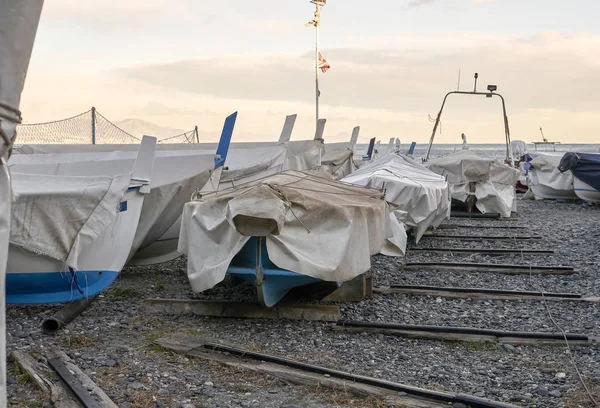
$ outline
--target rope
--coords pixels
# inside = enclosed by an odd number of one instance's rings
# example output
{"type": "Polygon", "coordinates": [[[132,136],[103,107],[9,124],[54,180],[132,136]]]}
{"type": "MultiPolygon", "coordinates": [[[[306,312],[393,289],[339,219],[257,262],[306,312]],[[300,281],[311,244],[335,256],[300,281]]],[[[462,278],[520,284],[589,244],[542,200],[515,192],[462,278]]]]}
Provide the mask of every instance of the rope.
{"type": "MultiPolygon", "coordinates": [[[[563,336],[566,347],[571,363],[574,368],[579,380],[581,383],[591,402],[597,407],[599,406],[598,402],[594,398],[583,378],[575,360],[565,330],[557,323],[552,314],[552,312],[546,300],[544,291],[536,285],[534,284],[533,279],[532,267],[530,264],[529,273],[529,283],[535,290],[539,292],[542,298],[542,302],[546,310],[548,316],[553,325],[560,331],[563,336]]],[[[522,247],[520,250],[521,254],[522,262],[524,262],[524,255],[522,247]]],[[[518,244],[514,238],[516,246],[518,244]]]]}

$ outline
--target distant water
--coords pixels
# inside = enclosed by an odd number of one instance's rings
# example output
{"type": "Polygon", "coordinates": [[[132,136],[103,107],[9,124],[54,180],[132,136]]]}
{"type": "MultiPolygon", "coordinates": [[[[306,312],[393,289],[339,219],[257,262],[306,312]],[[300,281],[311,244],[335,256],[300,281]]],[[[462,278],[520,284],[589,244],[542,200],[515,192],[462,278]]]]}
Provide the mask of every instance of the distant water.
{"type": "MultiPolygon", "coordinates": [[[[553,146],[549,145],[541,146],[537,147],[537,152],[563,152],[600,153],[600,144],[558,144],[553,146]]],[[[479,155],[490,157],[505,158],[506,154],[506,144],[468,144],[469,150],[479,155]]],[[[429,158],[441,157],[463,149],[461,144],[434,144],[429,158]]],[[[428,143],[421,144],[417,143],[414,156],[417,159],[423,158],[427,155],[428,143]]],[[[367,152],[368,144],[357,144],[357,152],[363,154],[367,152]]],[[[527,144],[527,152],[535,152],[536,148],[533,144],[527,144]]],[[[401,144],[401,152],[406,152],[410,146],[406,144],[401,144]]],[[[387,145],[381,144],[379,148],[382,150],[387,149],[387,145]]]]}

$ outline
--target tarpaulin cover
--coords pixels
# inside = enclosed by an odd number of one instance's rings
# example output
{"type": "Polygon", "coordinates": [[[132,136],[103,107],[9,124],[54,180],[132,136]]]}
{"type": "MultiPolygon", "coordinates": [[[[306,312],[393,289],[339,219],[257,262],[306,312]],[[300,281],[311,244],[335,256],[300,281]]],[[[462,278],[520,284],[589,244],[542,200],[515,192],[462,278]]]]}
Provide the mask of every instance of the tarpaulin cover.
{"type": "Polygon", "coordinates": [[[103,232],[110,225],[114,223],[119,213],[120,205],[130,184],[130,175],[86,177],[12,173],[12,185],[15,198],[12,208],[11,219],[10,244],[18,246],[35,253],[45,255],[63,262],[73,269],[78,269],[78,257],[81,251],[103,232]]]}
{"type": "Polygon", "coordinates": [[[529,182],[530,194],[539,199],[573,198],[576,197],[573,184],[573,175],[569,172],[564,173],[559,170],[559,167],[563,154],[550,152],[544,153],[539,153],[533,152],[528,154],[533,159],[529,162],[532,167],[529,171],[529,182]]]}
{"type": "MultiPolygon", "coordinates": [[[[196,189],[201,188],[207,183],[214,165],[214,153],[198,151],[161,151],[156,153],[151,180],[151,191],[145,198],[132,249],[132,256],[138,249],[142,249],[159,239],[179,217],[184,206],[196,189]]],[[[70,153],[13,155],[9,163],[11,171],[15,171],[32,174],[65,175],[101,175],[108,176],[129,171],[133,166],[137,155],[137,151],[114,151],[116,152],[80,153],[70,153]]],[[[136,150],[140,149],[139,145],[135,145],[136,150]]]]}
{"type": "Polygon", "coordinates": [[[326,145],[324,153],[321,160],[321,168],[331,174],[336,179],[340,179],[354,172],[357,168],[354,162],[354,154],[353,150],[348,148],[340,150],[327,149],[328,145],[326,145]]]}
{"type": "Polygon", "coordinates": [[[482,157],[468,150],[462,150],[447,156],[432,160],[425,165],[432,171],[446,177],[450,186],[452,198],[464,202],[470,193],[470,183],[475,183],[475,195],[477,199],[476,207],[483,213],[498,213],[504,217],[509,217],[513,208],[513,204],[516,197],[515,186],[519,176],[519,171],[506,165],[497,159],[482,157]]]}
{"type": "Polygon", "coordinates": [[[389,204],[384,200],[382,191],[349,185],[333,180],[327,173],[286,171],[239,187],[208,195],[186,204],[184,209],[178,251],[188,255],[188,275],[192,288],[196,292],[207,290],[223,280],[231,260],[252,236],[265,236],[270,260],[280,268],[328,281],[347,281],[371,269],[370,257],[378,253],[393,255],[403,255],[406,243],[406,236],[403,225],[390,215],[389,204]]]}
{"type": "Polygon", "coordinates": [[[386,200],[394,205],[399,211],[401,221],[413,229],[417,243],[424,233],[430,226],[437,227],[450,216],[450,206],[451,202],[449,186],[444,177],[433,172],[410,158],[392,152],[374,162],[368,163],[352,174],[341,180],[345,182],[372,188],[385,189],[386,200]]]}
{"type": "Polygon", "coordinates": [[[579,179],[596,189],[596,190],[600,190],[600,154],[582,153],[575,153],[569,152],[564,155],[558,167],[559,171],[563,173],[569,170],[579,179]]]}

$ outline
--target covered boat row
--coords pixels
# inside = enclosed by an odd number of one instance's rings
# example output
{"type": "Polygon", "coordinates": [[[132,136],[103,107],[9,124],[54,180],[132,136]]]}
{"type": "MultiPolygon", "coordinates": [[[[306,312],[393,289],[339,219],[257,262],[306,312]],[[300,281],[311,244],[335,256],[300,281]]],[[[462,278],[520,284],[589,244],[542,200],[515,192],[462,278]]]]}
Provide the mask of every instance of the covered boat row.
{"type": "Polygon", "coordinates": [[[578,198],[589,202],[600,203],[600,154],[584,153],[562,153],[548,152],[540,153],[536,152],[523,155],[521,167],[526,179],[525,183],[529,188],[526,197],[538,199],[553,199],[566,200],[578,198]]]}

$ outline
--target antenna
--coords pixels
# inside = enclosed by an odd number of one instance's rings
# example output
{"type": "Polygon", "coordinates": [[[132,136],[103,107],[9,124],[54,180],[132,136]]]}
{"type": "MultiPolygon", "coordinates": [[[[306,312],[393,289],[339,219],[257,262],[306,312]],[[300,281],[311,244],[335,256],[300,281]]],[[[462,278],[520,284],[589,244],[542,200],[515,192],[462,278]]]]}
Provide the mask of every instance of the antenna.
{"type": "Polygon", "coordinates": [[[460,90],[460,86],[461,74],[461,69],[459,69],[458,74],[457,90],[458,91],[460,90]]]}
{"type": "Polygon", "coordinates": [[[545,137],[543,133],[543,130],[541,126],[540,129],[540,130],[543,142],[548,142],[548,141],[545,137]]]}
{"type": "Polygon", "coordinates": [[[477,92],[477,85],[478,75],[479,77],[478,73],[475,73],[474,76],[474,92],[477,92]]]}

